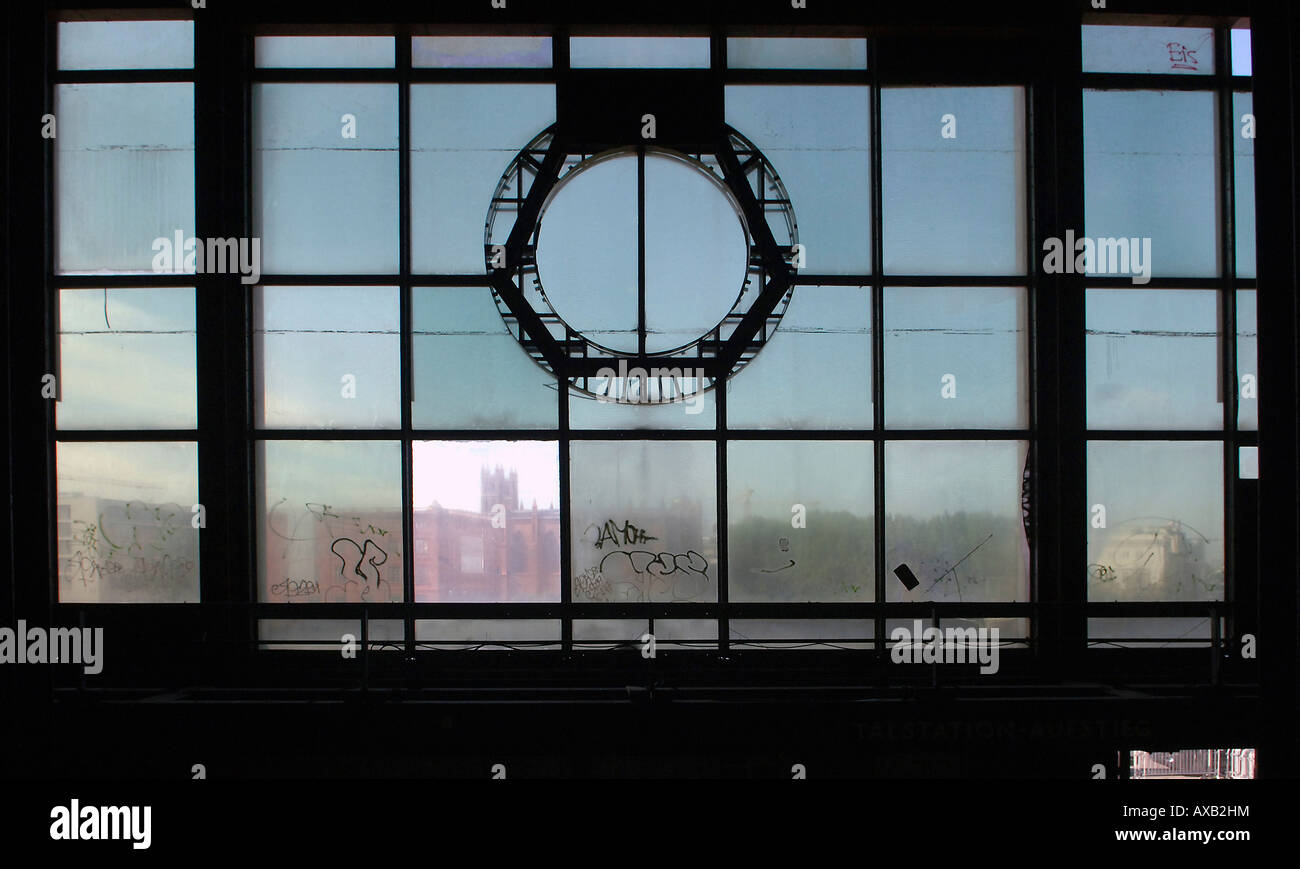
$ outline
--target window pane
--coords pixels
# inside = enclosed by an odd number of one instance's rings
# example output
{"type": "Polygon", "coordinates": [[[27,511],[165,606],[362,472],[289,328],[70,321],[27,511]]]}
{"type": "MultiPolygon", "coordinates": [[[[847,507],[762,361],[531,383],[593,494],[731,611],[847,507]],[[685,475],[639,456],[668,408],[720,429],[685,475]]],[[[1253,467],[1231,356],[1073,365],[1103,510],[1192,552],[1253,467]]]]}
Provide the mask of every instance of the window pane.
{"type": "MultiPolygon", "coordinates": [[[[343,636],[350,634],[354,643],[360,647],[362,632],[360,620],[337,619],[258,619],[259,648],[270,650],[299,650],[325,652],[337,655],[348,641],[343,636]]],[[[368,648],[374,651],[404,649],[404,623],[399,619],[369,619],[367,625],[368,648]]]]}
{"type": "Polygon", "coordinates": [[[1085,25],[1082,29],[1083,70],[1089,72],[1209,74],[1214,73],[1214,30],[1207,28],[1157,27],[1101,25],[1085,25]]]}
{"type": "Polygon", "coordinates": [[[191,442],[80,442],[56,444],[58,521],[59,595],[60,603],[179,603],[200,601],[199,562],[199,531],[191,526],[194,505],[199,504],[197,443],[191,442]]]}
{"type": "Polygon", "coordinates": [[[556,601],[560,599],[559,451],[556,442],[464,442],[418,441],[413,444],[414,562],[416,600],[440,602],[511,602],[556,601]]]}
{"type": "Polygon", "coordinates": [[[1223,447],[1218,442],[1093,442],[1088,443],[1088,599],[1092,601],[1200,601],[1224,599],[1224,562],[1223,447]]]}
{"type": "Polygon", "coordinates": [[[1219,366],[1218,293],[1211,290],[1124,289],[1088,289],[1087,294],[1087,424],[1094,429],[1222,428],[1223,413],[1219,366]]]}
{"type": "Polygon", "coordinates": [[[826,619],[794,619],[776,620],[732,619],[729,623],[731,645],[743,649],[807,649],[818,650],[828,648],[873,649],[874,623],[870,620],[826,619]]]}
{"type": "Polygon", "coordinates": [[[197,424],[195,305],[193,287],[154,289],[63,289],[59,296],[61,400],[55,405],[58,427],[66,429],[143,429],[194,428],[197,424]]]}
{"type": "Polygon", "coordinates": [[[1236,240],[1235,248],[1236,272],[1239,277],[1256,278],[1256,239],[1254,141],[1253,95],[1249,93],[1237,93],[1233,95],[1234,119],[1234,189],[1236,222],[1235,226],[1236,240]]]}
{"type": "Polygon", "coordinates": [[[570,67],[576,68],[710,68],[710,41],[708,37],[572,37],[570,41],[570,67]]]}
{"type": "Polygon", "coordinates": [[[1247,29],[1232,29],[1231,34],[1231,57],[1232,75],[1252,76],[1252,64],[1251,31],[1247,29]]]}
{"type": "MultiPolygon", "coordinates": [[[[647,379],[647,395],[652,399],[676,389],[686,398],[680,401],[636,403],[599,399],[591,395],[570,390],[569,395],[570,426],[575,429],[658,429],[689,430],[712,429],[716,423],[716,401],[714,390],[701,391],[707,385],[701,369],[690,368],[690,359],[675,359],[663,367],[682,369],[682,377],[674,382],[672,375],[647,379]]],[[[590,391],[607,390],[616,398],[635,385],[640,378],[630,373],[627,378],[588,378],[590,391]]]]}
{"type": "Polygon", "coordinates": [[[1239,290],[1237,294],[1237,309],[1236,313],[1237,329],[1238,407],[1238,427],[1243,430],[1258,430],[1258,393],[1257,344],[1258,340],[1257,313],[1257,295],[1255,290],[1239,290]]]}
{"type": "Polygon", "coordinates": [[[1026,297],[1024,288],[933,288],[911,287],[885,289],[885,409],[887,426],[905,428],[1019,428],[1028,427],[1026,297]]]}
{"type": "Polygon", "coordinates": [[[194,23],[189,20],[116,21],[64,21],[58,23],[58,67],[65,70],[144,69],[173,69],[194,67],[194,23]]]}
{"type": "Polygon", "coordinates": [[[888,601],[1025,601],[1029,599],[1028,550],[1023,523],[1022,488],[1028,445],[1022,441],[898,441],[885,444],[886,558],[888,601]],[[893,572],[905,563],[920,583],[910,592],[893,572]]]}
{"type": "Polygon", "coordinates": [[[485,273],[484,224],[496,186],[514,156],[556,119],[554,86],[545,84],[411,85],[411,186],[412,260],[415,271],[423,273],[480,274],[485,273]]]}
{"type": "Polygon", "coordinates": [[[582,603],[598,600],[664,602],[717,600],[717,522],[715,448],[714,442],[668,441],[576,441],[571,444],[573,601],[582,603]]]}
{"type": "Polygon", "coordinates": [[[266,36],[255,38],[256,66],[266,68],[331,68],[394,67],[394,38],[390,36],[266,36]]]}
{"type": "Polygon", "coordinates": [[[487,287],[453,288],[414,288],[412,296],[412,374],[414,393],[412,418],[415,428],[548,428],[556,426],[557,412],[556,379],[532,360],[507,329],[487,287]]]}
{"type": "Polygon", "coordinates": [[[729,68],[751,69],[866,69],[867,62],[866,40],[849,38],[763,38],[733,37],[727,39],[727,55],[729,68]]]}
{"type": "Polygon", "coordinates": [[[1208,646],[1211,635],[1211,621],[1209,617],[1188,617],[1184,618],[1088,618],[1088,634],[1090,643],[1093,647],[1138,648],[1183,648],[1208,646]]]}
{"type": "Polygon", "coordinates": [[[882,92],[884,267],[887,272],[902,274],[1023,274],[1026,269],[1026,180],[1024,91],[1020,88],[887,88],[882,92]]]}
{"type": "Polygon", "coordinates": [[[559,619],[416,619],[415,624],[416,641],[426,648],[464,650],[494,650],[518,648],[533,649],[560,649],[561,623],[559,619]]]}
{"type": "Polygon", "coordinates": [[[402,508],[400,444],[395,441],[263,441],[258,444],[258,490],[260,494],[258,533],[262,569],[257,598],[264,602],[316,603],[329,601],[386,602],[403,600],[402,508]]]}
{"type": "Polygon", "coordinates": [[[799,226],[799,242],[805,246],[806,274],[866,273],[870,271],[870,90],[862,86],[731,86],[726,88],[726,121],[767,155],[789,194],[799,226]]]}
{"type": "Polygon", "coordinates": [[[1216,276],[1219,271],[1215,94],[1208,92],[1160,91],[1088,91],[1084,93],[1085,139],[1085,226],[1089,237],[1150,238],[1151,274],[1157,276],[1216,276]]]}
{"type": "Polygon", "coordinates": [[[412,66],[418,68],[548,68],[552,66],[552,49],[551,36],[415,36],[412,42],[412,66]]]}
{"type": "Polygon", "coordinates": [[[735,601],[874,601],[874,539],[873,450],[870,442],[792,441],[735,441],[728,443],[728,503],[729,599],[735,601]]]}
{"type": "Polygon", "coordinates": [[[869,287],[834,287],[800,286],[795,289],[788,308],[775,334],[757,356],[728,381],[727,425],[732,428],[834,429],[871,428],[873,424],[871,396],[871,304],[869,287]]]}
{"type": "Polygon", "coordinates": [[[371,274],[396,272],[398,265],[398,171],[397,86],[385,84],[267,84],[253,85],[255,132],[254,173],[254,224],[262,241],[263,273],[290,274],[354,273],[371,274]]]}
{"type": "Polygon", "coordinates": [[[171,243],[177,231],[188,240],[195,228],[193,84],[187,83],[98,83],[56,85],[57,144],[56,148],[57,270],[62,273],[122,274],[155,272],[155,238],[171,243]]]}
{"type": "Polygon", "coordinates": [[[255,371],[259,386],[255,391],[258,426],[272,428],[386,428],[400,426],[399,298],[395,287],[326,287],[284,286],[255,289],[255,371]]]}

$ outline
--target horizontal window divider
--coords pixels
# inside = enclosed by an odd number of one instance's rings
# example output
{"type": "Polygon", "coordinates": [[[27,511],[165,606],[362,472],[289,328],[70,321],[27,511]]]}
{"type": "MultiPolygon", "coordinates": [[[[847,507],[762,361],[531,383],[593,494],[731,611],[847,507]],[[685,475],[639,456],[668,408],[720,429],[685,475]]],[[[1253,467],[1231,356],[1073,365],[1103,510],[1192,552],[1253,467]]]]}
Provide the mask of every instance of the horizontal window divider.
{"type": "Polygon", "coordinates": [[[259,68],[253,70],[251,78],[254,83],[266,82],[339,83],[372,82],[398,84],[399,74],[395,67],[371,68],[259,68]]]}
{"type": "Polygon", "coordinates": [[[55,442],[139,441],[199,441],[209,434],[196,429],[114,429],[96,430],[74,429],[55,429],[55,442]]]}
{"type": "Polygon", "coordinates": [[[1017,429],[892,429],[887,426],[880,438],[886,440],[1022,440],[1031,439],[1034,435],[1033,430],[1017,429]]]}
{"type": "Polygon", "coordinates": [[[352,285],[363,286],[397,286],[403,282],[402,276],[397,273],[386,274],[352,275],[328,274],[317,275],[301,274],[269,274],[264,272],[257,285],[295,285],[348,286],[352,285]]]}
{"type": "Polygon", "coordinates": [[[549,67],[529,68],[459,68],[413,67],[409,73],[409,80],[414,84],[427,83],[480,83],[484,84],[505,83],[537,83],[546,84],[555,83],[558,72],[549,67]]]}
{"type": "Polygon", "coordinates": [[[1128,430],[1105,429],[1101,430],[1090,430],[1086,432],[1086,440],[1135,440],[1158,441],[1189,441],[1220,442],[1226,440],[1226,432],[1220,428],[1200,430],[1160,430],[1156,429],[1128,430]]]}
{"type": "Polygon", "coordinates": [[[1086,90],[1168,90],[1191,91],[1199,90],[1216,91],[1223,86],[1219,75],[1145,73],[1082,72],[1081,77],[1082,87],[1086,90]]]}
{"type": "Polygon", "coordinates": [[[58,70],[52,76],[52,84],[107,83],[191,82],[197,78],[195,68],[179,68],[177,69],[133,69],[111,70],[58,70]]]}
{"type": "MultiPolygon", "coordinates": [[[[138,274],[89,275],[79,274],[54,274],[48,278],[49,284],[56,290],[65,289],[136,288],[195,288],[197,280],[212,277],[204,274],[184,274],[143,272],[138,274]]],[[[236,278],[235,274],[226,277],[236,278]]]]}

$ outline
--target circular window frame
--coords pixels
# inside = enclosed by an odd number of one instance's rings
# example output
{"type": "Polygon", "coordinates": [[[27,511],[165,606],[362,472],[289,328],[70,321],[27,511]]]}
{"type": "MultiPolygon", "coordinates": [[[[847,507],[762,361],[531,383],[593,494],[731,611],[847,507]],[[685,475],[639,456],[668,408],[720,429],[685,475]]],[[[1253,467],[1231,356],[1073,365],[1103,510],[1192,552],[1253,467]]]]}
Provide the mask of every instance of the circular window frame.
{"type": "Polygon", "coordinates": [[[552,124],[516,154],[497,183],[485,220],[484,243],[486,272],[495,277],[505,275],[513,285],[510,299],[495,282],[491,294],[505,325],[539,366],[569,383],[569,388],[582,397],[623,404],[668,404],[690,400],[740,371],[772,337],[787,309],[794,290],[793,276],[803,256],[793,204],[779,175],[766,156],[733,127],[725,126],[726,139],[740,176],[732,179],[719,155],[708,151],[689,153],[649,143],[603,148],[597,151],[565,147],[563,160],[548,174],[546,158],[555,146],[556,126],[552,124]],[[650,153],[680,161],[706,176],[724,195],[738,217],[748,250],[745,275],[730,309],[718,323],[694,339],[669,350],[633,353],[606,347],[573,328],[552,305],[538,273],[536,253],[542,219],[548,207],[570,179],[601,163],[639,153],[650,153]],[[602,372],[630,362],[661,361],[671,364],[662,371],[684,370],[695,388],[685,393],[680,374],[673,390],[614,391],[610,377],[572,370],[563,362],[572,359],[608,361],[602,372]],[[767,287],[775,262],[788,271],[788,285],[755,334],[727,359],[731,335],[747,316],[767,287]],[[526,337],[529,330],[523,324],[528,313],[563,347],[559,366],[526,337]],[[766,232],[757,233],[728,182],[748,185],[756,197],[766,232]],[[518,225],[533,184],[550,173],[550,188],[521,233],[518,225]],[[526,238],[511,262],[506,259],[507,238],[526,238]],[[691,362],[698,363],[698,372],[711,371],[707,376],[691,378],[691,362]],[[787,247],[775,243],[776,238],[790,239],[787,247]],[[529,312],[516,309],[522,303],[529,312]]]}

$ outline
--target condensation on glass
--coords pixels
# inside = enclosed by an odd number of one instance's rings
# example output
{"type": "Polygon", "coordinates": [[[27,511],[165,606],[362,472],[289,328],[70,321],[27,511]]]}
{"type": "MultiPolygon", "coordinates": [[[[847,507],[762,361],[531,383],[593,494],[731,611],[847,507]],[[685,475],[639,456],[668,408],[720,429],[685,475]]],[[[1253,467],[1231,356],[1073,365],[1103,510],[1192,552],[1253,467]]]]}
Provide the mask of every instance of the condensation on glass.
{"type": "Polygon", "coordinates": [[[728,37],[727,42],[727,64],[732,69],[774,69],[865,70],[867,66],[867,40],[859,38],[831,37],[728,37]]]}
{"type": "Polygon", "coordinates": [[[255,40],[255,65],[264,68],[393,68],[395,55],[393,36],[257,36],[255,40]]]}
{"type": "Polygon", "coordinates": [[[708,37],[672,36],[575,36],[570,38],[570,66],[575,69],[588,68],[683,68],[706,69],[710,67],[710,41],[708,37]]]}
{"type": "Polygon", "coordinates": [[[258,441],[256,455],[258,506],[257,533],[261,570],[258,585],[259,602],[394,602],[403,600],[403,570],[401,454],[398,441],[275,441],[258,441]]]}
{"type": "Polygon", "coordinates": [[[194,22],[190,20],[105,20],[101,21],[63,21],[58,23],[57,40],[58,68],[66,70],[181,69],[194,67],[194,22]]]}
{"type": "Polygon", "coordinates": [[[65,442],[56,444],[58,599],[61,603],[183,603],[200,601],[198,511],[198,450],[196,442],[131,442],[65,442]]]}
{"type": "Polygon", "coordinates": [[[728,480],[728,552],[729,600],[775,602],[862,602],[875,600],[873,451],[870,441],[762,441],[732,441],[727,444],[728,480]]]}
{"type": "Polygon", "coordinates": [[[1029,600],[1029,554],[1024,522],[1023,482],[1028,448],[1027,441],[892,441],[885,444],[885,539],[888,600],[958,602],[987,601],[1013,602],[1029,600]],[[904,563],[920,583],[909,591],[894,572],[904,563]]]}
{"type": "Polygon", "coordinates": [[[397,287],[268,286],[256,288],[254,295],[255,406],[257,425],[268,428],[393,428],[400,425],[399,374],[400,313],[397,287]]]}
{"type": "Polygon", "coordinates": [[[552,41],[550,36],[519,36],[438,35],[434,36],[415,36],[412,40],[412,66],[416,68],[550,68],[552,64],[552,41]]]}
{"type": "Polygon", "coordinates": [[[1082,68],[1084,72],[1151,73],[1191,75],[1212,75],[1215,71],[1214,31],[1210,28],[1110,25],[1083,25],[1082,30],[1082,68]]]}
{"type": "Polygon", "coordinates": [[[572,598],[575,602],[706,602],[718,600],[716,450],[714,441],[582,441],[570,445],[571,502],[572,598]]]}

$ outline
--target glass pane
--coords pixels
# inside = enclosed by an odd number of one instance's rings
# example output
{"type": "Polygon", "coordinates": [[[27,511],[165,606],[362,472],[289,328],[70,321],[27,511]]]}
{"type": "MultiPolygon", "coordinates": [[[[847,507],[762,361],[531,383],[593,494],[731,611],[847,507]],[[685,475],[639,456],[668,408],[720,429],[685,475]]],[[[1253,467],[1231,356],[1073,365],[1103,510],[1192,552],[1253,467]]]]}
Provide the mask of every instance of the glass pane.
{"type": "Polygon", "coordinates": [[[1213,29],[1207,28],[1159,27],[1101,25],[1085,25],[1082,29],[1082,69],[1087,72],[1210,74],[1214,72],[1214,52],[1213,29]]]}
{"type": "Polygon", "coordinates": [[[495,650],[521,648],[531,650],[560,648],[561,622],[557,619],[416,619],[415,624],[416,641],[423,648],[466,650],[495,650]]]}
{"type": "Polygon", "coordinates": [[[413,445],[414,561],[416,601],[444,602],[513,602],[560,600],[560,541],[558,445],[554,442],[466,442],[416,441],[413,445]]]}
{"type": "Polygon", "coordinates": [[[266,68],[329,68],[394,67],[394,38],[390,36],[267,36],[255,38],[256,66],[266,68]]]}
{"type": "Polygon", "coordinates": [[[341,601],[387,602],[403,600],[402,505],[400,444],[395,441],[263,441],[258,444],[258,489],[259,493],[258,542],[262,568],[258,591],[259,601],[306,603],[341,601]]]}
{"type": "Polygon", "coordinates": [[[1084,91],[1085,144],[1085,223],[1087,234],[1094,238],[1150,238],[1150,274],[1157,276],[1216,276],[1219,270],[1215,93],[1207,92],[1173,91],[1084,91]]]}
{"type": "Polygon", "coordinates": [[[733,37],[727,39],[727,58],[729,68],[748,69],[866,69],[867,62],[866,40],[849,38],[763,38],[733,37]]]}
{"type": "Polygon", "coordinates": [[[179,603],[200,601],[199,530],[193,527],[194,506],[199,504],[197,443],[191,442],[81,442],[56,444],[57,479],[59,602],[64,603],[179,603]]]}
{"type": "Polygon", "coordinates": [[[1257,344],[1258,340],[1257,313],[1257,295],[1255,290],[1239,290],[1237,294],[1237,309],[1236,314],[1237,334],[1238,404],[1238,427],[1243,430],[1258,430],[1258,393],[1257,344]]]}
{"type": "Polygon", "coordinates": [[[194,26],[191,20],[116,21],[64,21],[58,23],[58,67],[67,70],[144,69],[173,69],[194,67],[194,26]]]}
{"type": "Polygon", "coordinates": [[[622,156],[597,162],[561,182],[541,217],[537,237],[537,275],[558,315],[573,329],[611,350],[638,353],[639,244],[638,207],[638,162],[635,156],[622,156]]]}
{"type": "Polygon", "coordinates": [[[871,620],[825,619],[766,620],[748,619],[731,619],[729,623],[731,645],[741,649],[803,649],[822,650],[828,648],[853,649],[873,649],[874,624],[871,620]]]}
{"type": "MultiPolygon", "coordinates": [[[[362,633],[361,620],[333,619],[258,619],[259,649],[275,650],[321,651],[339,655],[344,646],[354,644],[353,648],[360,648],[362,633]],[[344,636],[351,635],[351,641],[344,636]]],[[[369,619],[366,630],[369,649],[373,651],[394,651],[404,649],[404,625],[401,619],[369,619]]]]}
{"type": "Polygon", "coordinates": [[[728,381],[727,423],[730,428],[835,429],[868,429],[874,424],[871,397],[871,288],[800,286],[795,289],[788,308],[775,334],[757,356],[728,381]]]}
{"type": "Polygon", "coordinates": [[[1222,428],[1223,414],[1219,361],[1218,293],[1211,290],[1123,289],[1087,289],[1087,425],[1094,429],[1222,428]]]}
{"type": "Polygon", "coordinates": [[[887,600],[905,601],[1025,601],[1029,599],[1028,549],[1023,522],[1022,487],[1028,447],[1024,441],[898,441],[885,444],[885,472],[887,600]],[[894,572],[905,563],[920,584],[909,591],[894,572]]]}
{"type": "Polygon", "coordinates": [[[887,88],[882,92],[884,271],[901,274],[1023,274],[1026,270],[1026,173],[1024,92],[1022,88],[887,88]]]}
{"type": "Polygon", "coordinates": [[[1208,647],[1211,636],[1211,619],[1206,617],[1167,618],[1088,618],[1088,633],[1090,645],[1095,648],[1173,648],[1208,647]]]}
{"type": "Polygon", "coordinates": [[[1259,460],[1257,447],[1238,447],[1238,479],[1259,479],[1259,460]]]}
{"type": "Polygon", "coordinates": [[[255,289],[255,360],[257,425],[270,428],[387,428],[400,426],[400,319],[398,290],[393,287],[280,286],[255,289]]]}
{"type": "Polygon", "coordinates": [[[768,156],[790,196],[799,227],[799,242],[804,245],[806,265],[801,271],[808,274],[865,273],[871,271],[870,240],[870,89],[862,86],[741,86],[726,87],[726,121],[768,156]]]}
{"type": "Polygon", "coordinates": [[[156,270],[154,264],[162,254],[160,239],[170,244],[176,233],[188,240],[195,226],[193,85],[189,83],[93,83],[55,86],[57,125],[56,153],[57,270],[62,273],[123,274],[173,270],[171,261],[156,270]]]}
{"type": "Polygon", "coordinates": [[[59,295],[61,400],[56,404],[57,425],[65,429],[139,429],[194,428],[197,424],[197,386],[194,288],[162,288],[158,289],[63,289],[59,295]]]}
{"type": "Polygon", "coordinates": [[[708,37],[572,37],[570,41],[570,67],[576,68],[710,68],[710,41],[708,37]]]}
{"type": "Polygon", "coordinates": [[[1235,227],[1236,241],[1235,246],[1236,272],[1239,277],[1256,278],[1256,235],[1254,145],[1255,123],[1253,113],[1253,95],[1249,93],[1234,93],[1233,98],[1234,129],[1234,189],[1236,222],[1235,227]]]}
{"type": "Polygon", "coordinates": [[[542,84],[440,84],[411,86],[411,183],[412,261],[416,273],[481,274],[485,273],[484,224],[497,185],[516,153],[556,120],[554,85],[542,84]]]}
{"type": "Polygon", "coordinates": [[[550,68],[552,64],[552,49],[551,36],[415,36],[412,41],[412,66],[418,68],[550,68]]]}
{"type": "Polygon", "coordinates": [[[1251,31],[1247,29],[1232,29],[1231,34],[1231,59],[1232,75],[1252,76],[1252,64],[1251,31]]]}
{"type": "Polygon", "coordinates": [[[870,442],[796,441],[735,441],[728,443],[728,545],[729,599],[733,601],[874,601],[874,539],[873,450],[870,442]]]}
{"type": "Polygon", "coordinates": [[[939,288],[911,287],[885,289],[884,385],[886,425],[901,428],[1021,428],[1028,427],[1026,297],[1024,288],[939,288]]]}
{"type": "Polygon", "coordinates": [[[1173,601],[1224,600],[1224,566],[1223,447],[1218,442],[1092,442],[1088,443],[1088,599],[1094,601],[1168,600],[1173,601]]]}
{"type": "Polygon", "coordinates": [[[412,295],[412,375],[414,395],[412,418],[415,428],[554,428],[558,414],[555,377],[533,361],[507,329],[487,287],[470,288],[414,288],[412,295]]]}
{"type": "Polygon", "coordinates": [[[717,521],[715,448],[714,442],[674,441],[574,441],[571,446],[573,601],[630,602],[717,601],[717,521]]]}
{"type": "Polygon", "coordinates": [[[254,223],[261,240],[265,274],[388,273],[398,269],[398,173],[397,86],[388,84],[291,84],[267,83],[253,85],[254,129],[254,223]]]}
{"type": "Polygon", "coordinates": [[[748,237],[732,199],[706,171],[670,157],[648,154],[645,163],[645,262],[647,353],[661,352],[686,345],[717,326],[734,306],[746,282],[749,257],[748,237]]]}
{"type": "MultiPolygon", "coordinates": [[[[713,429],[716,424],[716,401],[714,390],[700,391],[706,382],[701,369],[689,368],[691,359],[675,359],[663,367],[669,370],[680,369],[682,373],[678,380],[672,374],[648,379],[647,394],[652,400],[661,394],[661,389],[672,395],[671,389],[678,389],[685,397],[682,401],[633,403],[598,398],[571,389],[569,393],[570,426],[575,429],[656,429],[689,430],[713,429]]],[[[612,390],[616,398],[639,380],[631,368],[627,378],[589,378],[589,390],[612,390]]]]}

